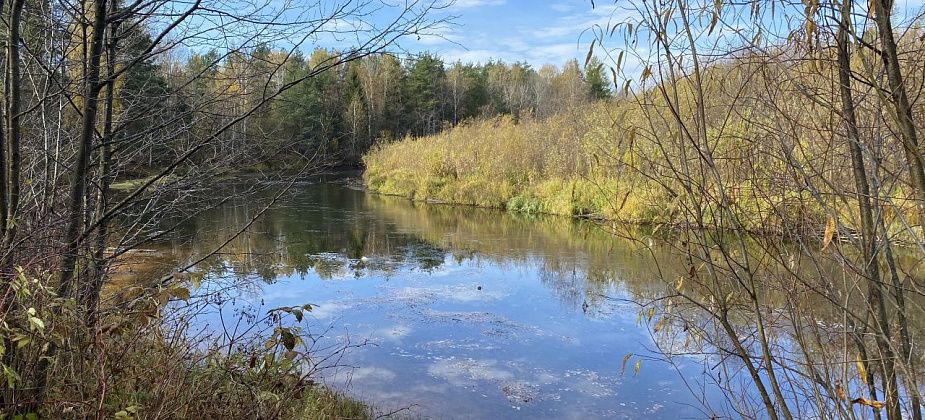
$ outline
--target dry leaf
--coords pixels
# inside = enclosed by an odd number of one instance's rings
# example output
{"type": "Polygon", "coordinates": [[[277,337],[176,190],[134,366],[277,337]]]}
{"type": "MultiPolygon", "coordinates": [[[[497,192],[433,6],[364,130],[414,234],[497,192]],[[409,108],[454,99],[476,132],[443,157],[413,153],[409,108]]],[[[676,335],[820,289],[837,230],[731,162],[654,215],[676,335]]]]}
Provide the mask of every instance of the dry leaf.
{"type": "Polygon", "coordinates": [[[622,364],[622,368],[621,375],[626,373],[625,372],[626,364],[633,355],[633,353],[628,353],[624,358],[622,364]]]}
{"type": "Polygon", "coordinates": [[[876,410],[880,410],[885,407],[885,403],[881,401],[875,401],[871,400],[861,397],[860,397],[851,401],[852,404],[859,404],[868,406],[876,410]]]}
{"type": "Polygon", "coordinates": [[[867,374],[865,365],[859,353],[856,358],[856,366],[862,383],[867,384],[868,382],[867,374]]]}
{"type": "Polygon", "coordinates": [[[591,42],[588,53],[587,54],[585,62],[585,67],[587,67],[591,60],[593,56],[594,48],[596,40],[596,39],[591,42]]]}
{"type": "Polygon", "coordinates": [[[665,318],[661,318],[654,328],[654,332],[657,333],[663,328],[665,318]]]}
{"type": "Polygon", "coordinates": [[[825,229],[823,239],[822,249],[825,250],[831,242],[834,236],[836,229],[836,223],[835,219],[830,217],[825,225],[825,229]]]}
{"type": "Polygon", "coordinates": [[[841,381],[836,381],[835,386],[835,390],[837,397],[841,400],[847,400],[846,396],[842,387],[841,381]]]}

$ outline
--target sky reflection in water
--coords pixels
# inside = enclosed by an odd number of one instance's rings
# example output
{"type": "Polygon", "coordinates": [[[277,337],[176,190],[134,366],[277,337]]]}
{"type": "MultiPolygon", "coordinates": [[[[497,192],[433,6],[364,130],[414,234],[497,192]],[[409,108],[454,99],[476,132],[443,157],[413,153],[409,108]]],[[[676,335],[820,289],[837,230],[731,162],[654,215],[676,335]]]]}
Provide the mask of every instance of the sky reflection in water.
{"type": "MultiPolygon", "coordinates": [[[[303,186],[227,248],[224,254],[200,267],[216,278],[261,279],[235,296],[233,307],[258,310],[311,303],[316,307],[303,324],[328,340],[365,344],[350,350],[340,362],[345,367],[326,371],[325,382],[373,404],[382,412],[411,406],[411,414],[442,418],[522,417],[527,418],[678,418],[703,417],[693,396],[679,381],[679,373],[664,363],[644,360],[637,376],[631,366],[621,375],[624,354],[648,354],[653,342],[644,328],[637,326],[637,306],[612,299],[652,297],[659,289],[650,257],[628,241],[616,240],[588,224],[561,218],[523,217],[490,210],[417,204],[402,199],[374,196],[348,187],[342,179],[303,186]]],[[[169,246],[172,257],[181,259],[221,242],[257,204],[238,201],[206,214],[183,228],[184,239],[169,246]]],[[[704,366],[692,359],[681,368],[684,376],[699,377],[704,366]]],[[[217,323],[216,314],[203,316],[202,322],[217,323]]],[[[207,279],[204,288],[218,287],[207,279]]]]}

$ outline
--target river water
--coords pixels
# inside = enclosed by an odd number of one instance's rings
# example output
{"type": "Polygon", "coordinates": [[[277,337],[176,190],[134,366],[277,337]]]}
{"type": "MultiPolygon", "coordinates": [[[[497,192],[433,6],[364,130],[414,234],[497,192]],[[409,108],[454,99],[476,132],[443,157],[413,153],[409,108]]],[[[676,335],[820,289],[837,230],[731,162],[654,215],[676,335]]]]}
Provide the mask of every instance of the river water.
{"type": "MultiPolygon", "coordinates": [[[[719,402],[703,378],[710,361],[681,358],[675,366],[656,360],[650,330],[640,323],[640,308],[634,303],[655,296],[662,289],[651,254],[633,241],[615,238],[591,223],[564,218],[516,215],[494,210],[416,203],[401,198],[378,196],[354,187],[356,180],[341,176],[297,186],[245,233],[200,266],[202,290],[224,290],[229,295],[200,316],[207,329],[218,330],[222,320],[248,312],[260,313],[275,307],[311,304],[314,309],[301,324],[316,338],[319,355],[349,345],[350,349],[329,360],[318,375],[326,384],[369,403],[379,412],[401,411],[415,418],[703,418],[700,401],[719,402]]],[[[165,258],[179,264],[213,248],[249,220],[262,204],[258,198],[232,200],[181,225],[175,239],[159,248],[165,258]]]]}

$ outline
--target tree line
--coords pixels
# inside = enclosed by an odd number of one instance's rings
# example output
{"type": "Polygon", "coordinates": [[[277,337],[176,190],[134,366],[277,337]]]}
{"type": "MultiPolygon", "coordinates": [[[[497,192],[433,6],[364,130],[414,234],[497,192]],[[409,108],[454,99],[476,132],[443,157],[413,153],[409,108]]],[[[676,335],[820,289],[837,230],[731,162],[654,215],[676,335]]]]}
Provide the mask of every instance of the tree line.
{"type": "MultiPolygon", "coordinates": [[[[379,141],[432,134],[470,119],[501,115],[547,117],[567,108],[610,97],[610,89],[604,66],[597,58],[583,66],[573,59],[561,67],[548,64],[537,70],[525,63],[507,64],[499,60],[480,64],[456,62],[448,64],[434,54],[425,53],[411,56],[380,54],[340,64],[320,72],[308,81],[283,93],[229,131],[214,153],[234,153],[248,157],[248,164],[272,161],[281,149],[290,157],[323,154],[331,162],[358,164],[361,156],[379,141]]],[[[235,53],[224,57],[217,51],[191,55],[187,60],[153,64],[152,72],[133,79],[142,90],[174,85],[198,75],[194,84],[186,88],[176,104],[169,105],[147,92],[132,92],[133,97],[151,101],[159,116],[191,107],[208,116],[189,126],[191,130],[209,131],[241,110],[265,100],[266,94],[291,81],[302,78],[333,58],[336,52],[318,48],[306,56],[299,50],[291,54],[260,45],[249,51],[235,53]]],[[[138,167],[158,167],[175,158],[177,147],[162,143],[154,145],[138,156],[138,167]]]]}

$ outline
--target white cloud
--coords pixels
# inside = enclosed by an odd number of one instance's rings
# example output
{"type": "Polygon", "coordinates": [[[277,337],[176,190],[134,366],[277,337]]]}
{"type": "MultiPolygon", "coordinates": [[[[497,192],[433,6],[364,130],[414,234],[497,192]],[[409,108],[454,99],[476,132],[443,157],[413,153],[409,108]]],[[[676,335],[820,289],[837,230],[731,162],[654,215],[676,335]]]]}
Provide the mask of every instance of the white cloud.
{"type": "Polygon", "coordinates": [[[437,360],[428,367],[428,373],[433,376],[444,380],[455,385],[466,385],[476,381],[499,381],[513,378],[513,373],[507,370],[498,367],[498,362],[494,360],[458,359],[450,358],[448,359],[437,360]]]}
{"type": "Polygon", "coordinates": [[[428,33],[420,35],[417,39],[417,43],[427,46],[450,44],[457,44],[465,41],[461,35],[457,33],[455,29],[447,25],[444,25],[430,30],[428,33]]]}
{"type": "Polygon", "coordinates": [[[552,62],[563,59],[561,57],[574,57],[581,53],[578,43],[574,42],[563,43],[543,45],[537,46],[531,49],[531,58],[539,60],[547,60],[548,62],[552,62]]]}
{"type": "Polygon", "coordinates": [[[340,314],[344,311],[353,307],[353,305],[345,303],[332,301],[321,304],[314,305],[310,314],[317,319],[327,319],[332,318],[340,314]]]}
{"type": "Polygon", "coordinates": [[[400,343],[404,337],[408,336],[413,331],[410,327],[403,325],[396,325],[389,327],[384,327],[377,330],[372,333],[372,337],[375,339],[400,343]]]}
{"type": "Polygon", "coordinates": [[[540,29],[529,30],[529,34],[539,39],[572,36],[577,40],[580,35],[585,31],[590,29],[595,26],[599,26],[603,28],[625,21],[630,14],[628,10],[620,8],[615,5],[608,5],[585,11],[586,12],[562,16],[555,22],[540,29]]]}
{"type": "MultiPolygon", "coordinates": [[[[458,26],[439,31],[439,36],[421,38],[419,45],[440,55],[448,62],[458,61],[484,64],[491,60],[502,60],[506,62],[526,62],[537,68],[549,63],[560,66],[572,59],[583,61],[594,34],[588,30],[596,25],[603,27],[627,20],[635,13],[621,5],[599,5],[593,10],[587,2],[559,0],[539,6],[545,9],[541,14],[547,16],[539,25],[532,25],[517,19],[518,24],[499,27],[483,28],[483,21],[470,27],[463,22],[458,26]]],[[[500,0],[458,0],[456,7],[468,7],[501,4],[500,0]]],[[[610,62],[603,48],[597,48],[595,54],[606,63],[610,62]]]]}
{"type": "Polygon", "coordinates": [[[364,367],[362,368],[342,368],[332,373],[328,372],[325,376],[326,382],[341,385],[346,385],[355,382],[367,385],[371,383],[390,383],[398,376],[395,372],[389,369],[380,367],[364,367]]]}
{"type": "Polygon", "coordinates": [[[505,58],[506,61],[510,61],[506,58],[511,56],[510,52],[498,50],[479,49],[473,50],[454,49],[441,52],[446,62],[453,62],[460,61],[464,63],[486,63],[491,60],[505,58]]]}
{"type": "Polygon", "coordinates": [[[499,6],[505,4],[507,0],[455,0],[452,5],[453,8],[467,8],[487,6],[499,6]]]}
{"type": "Polygon", "coordinates": [[[497,42],[506,49],[478,49],[468,50],[456,49],[440,51],[446,62],[453,62],[460,61],[466,63],[486,63],[492,60],[502,60],[507,63],[519,62],[524,61],[537,68],[546,64],[555,64],[560,66],[568,60],[582,56],[587,51],[581,49],[582,45],[575,42],[540,44],[529,45],[524,42],[522,46],[516,47],[516,40],[507,40],[497,42]]]}
{"type": "Polygon", "coordinates": [[[553,10],[554,11],[562,13],[570,11],[573,9],[573,6],[569,4],[565,3],[554,3],[549,5],[549,8],[553,10]]]}

